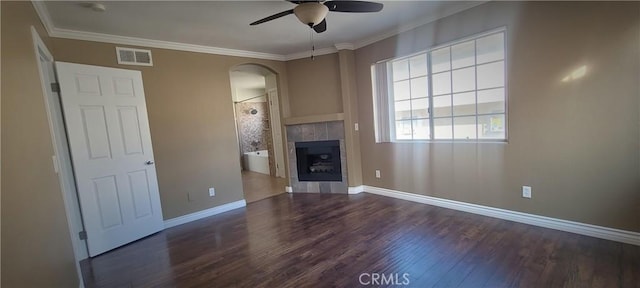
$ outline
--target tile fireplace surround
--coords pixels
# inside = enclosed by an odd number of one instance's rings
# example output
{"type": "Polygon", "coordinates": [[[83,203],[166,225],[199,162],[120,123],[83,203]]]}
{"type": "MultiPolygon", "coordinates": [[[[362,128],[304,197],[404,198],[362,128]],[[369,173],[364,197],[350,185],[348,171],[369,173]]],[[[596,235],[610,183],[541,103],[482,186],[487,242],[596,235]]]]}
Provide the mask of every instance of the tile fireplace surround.
{"type": "Polygon", "coordinates": [[[348,193],[347,169],[346,160],[345,137],[343,121],[329,121],[325,122],[299,124],[286,126],[287,144],[287,150],[289,162],[290,184],[293,193],[340,193],[344,194],[348,193]],[[297,142],[320,141],[326,140],[339,140],[340,146],[340,157],[342,177],[342,181],[323,181],[319,182],[309,181],[299,181],[297,163],[295,144],[297,142]]]}

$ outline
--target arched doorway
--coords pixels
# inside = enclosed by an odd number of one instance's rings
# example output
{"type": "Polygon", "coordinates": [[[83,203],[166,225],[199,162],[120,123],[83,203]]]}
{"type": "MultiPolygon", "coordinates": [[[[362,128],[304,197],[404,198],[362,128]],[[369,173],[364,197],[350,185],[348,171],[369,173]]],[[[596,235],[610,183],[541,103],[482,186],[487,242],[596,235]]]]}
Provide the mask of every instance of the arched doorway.
{"type": "Polygon", "coordinates": [[[284,162],[284,151],[283,147],[278,94],[277,75],[267,68],[256,64],[242,64],[230,69],[230,79],[240,154],[244,192],[246,201],[250,203],[275,195],[284,193],[286,170],[284,162]]]}

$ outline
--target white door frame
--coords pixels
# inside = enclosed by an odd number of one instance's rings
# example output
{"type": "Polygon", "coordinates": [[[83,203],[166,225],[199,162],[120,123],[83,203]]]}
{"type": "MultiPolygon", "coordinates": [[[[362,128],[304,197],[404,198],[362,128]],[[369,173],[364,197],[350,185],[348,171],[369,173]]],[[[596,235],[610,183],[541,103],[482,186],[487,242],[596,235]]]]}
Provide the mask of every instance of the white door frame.
{"type": "Polygon", "coordinates": [[[267,98],[268,104],[270,111],[270,118],[272,137],[272,142],[274,146],[274,162],[277,165],[275,177],[286,178],[284,159],[284,146],[282,140],[282,136],[279,106],[279,100],[278,89],[274,88],[267,91],[267,98]],[[275,97],[271,96],[275,93],[275,97]]]}
{"type": "Polygon", "coordinates": [[[59,95],[55,95],[51,89],[51,83],[57,83],[56,75],[51,75],[53,70],[42,65],[40,60],[41,58],[53,65],[54,58],[40,37],[35,28],[31,25],[31,30],[34,46],[34,50],[39,71],[41,84],[54,151],[54,155],[52,155],[52,163],[57,174],[63,198],[75,260],[80,287],[84,287],[84,284],[79,262],[84,259],[88,258],[88,254],[86,241],[79,238],[79,232],[84,231],[76,189],[74,175],[72,169],[68,148],[67,139],[64,126],[60,127],[60,123],[63,123],[62,112],[59,107],[50,102],[50,97],[59,97],[59,95]],[[66,154],[63,149],[67,149],[66,154]]]}

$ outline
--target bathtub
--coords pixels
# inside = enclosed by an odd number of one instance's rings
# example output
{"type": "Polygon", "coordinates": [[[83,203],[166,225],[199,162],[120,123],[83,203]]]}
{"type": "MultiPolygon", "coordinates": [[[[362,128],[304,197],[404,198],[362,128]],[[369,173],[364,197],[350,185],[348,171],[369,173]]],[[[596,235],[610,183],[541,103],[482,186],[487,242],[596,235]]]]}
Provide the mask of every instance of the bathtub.
{"type": "Polygon", "coordinates": [[[268,157],[268,150],[259,150],[261,151],[250,152],[246,152],[243,157],[244,165],[244,169],[247,170],[260,173],[269,175],[270,173],[268,157]]]}

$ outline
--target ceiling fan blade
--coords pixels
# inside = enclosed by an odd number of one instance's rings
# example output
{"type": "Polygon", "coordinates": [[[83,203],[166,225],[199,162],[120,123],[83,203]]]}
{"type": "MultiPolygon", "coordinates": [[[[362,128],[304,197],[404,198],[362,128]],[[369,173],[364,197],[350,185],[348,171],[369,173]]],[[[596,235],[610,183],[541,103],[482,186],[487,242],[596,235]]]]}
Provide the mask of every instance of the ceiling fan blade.
{"type": "Polygon", "coordinates": [[[313,27],[314,31],[318,33],[320,33],[325,32],[327,28],[326,19],[326,17],[323,21],[313,27]]]}
{"type": "Polygon", "coordinates": [[[328,1],[323,4],[328,7],[329,11],[340,12],[350,12],[354,13],[367,12],[378,12],[382,10],[383,4],[379,3],[364,1],[328,1]]]}
{"type": "Polygon", "coordinates": [[[260,24],[266,22],[282,17],[289,15],[294,13],[293,9],[285,11],[284,11],[267,17],[256,21],[252,23],[250,23],[251,26],[260,24]]]}

